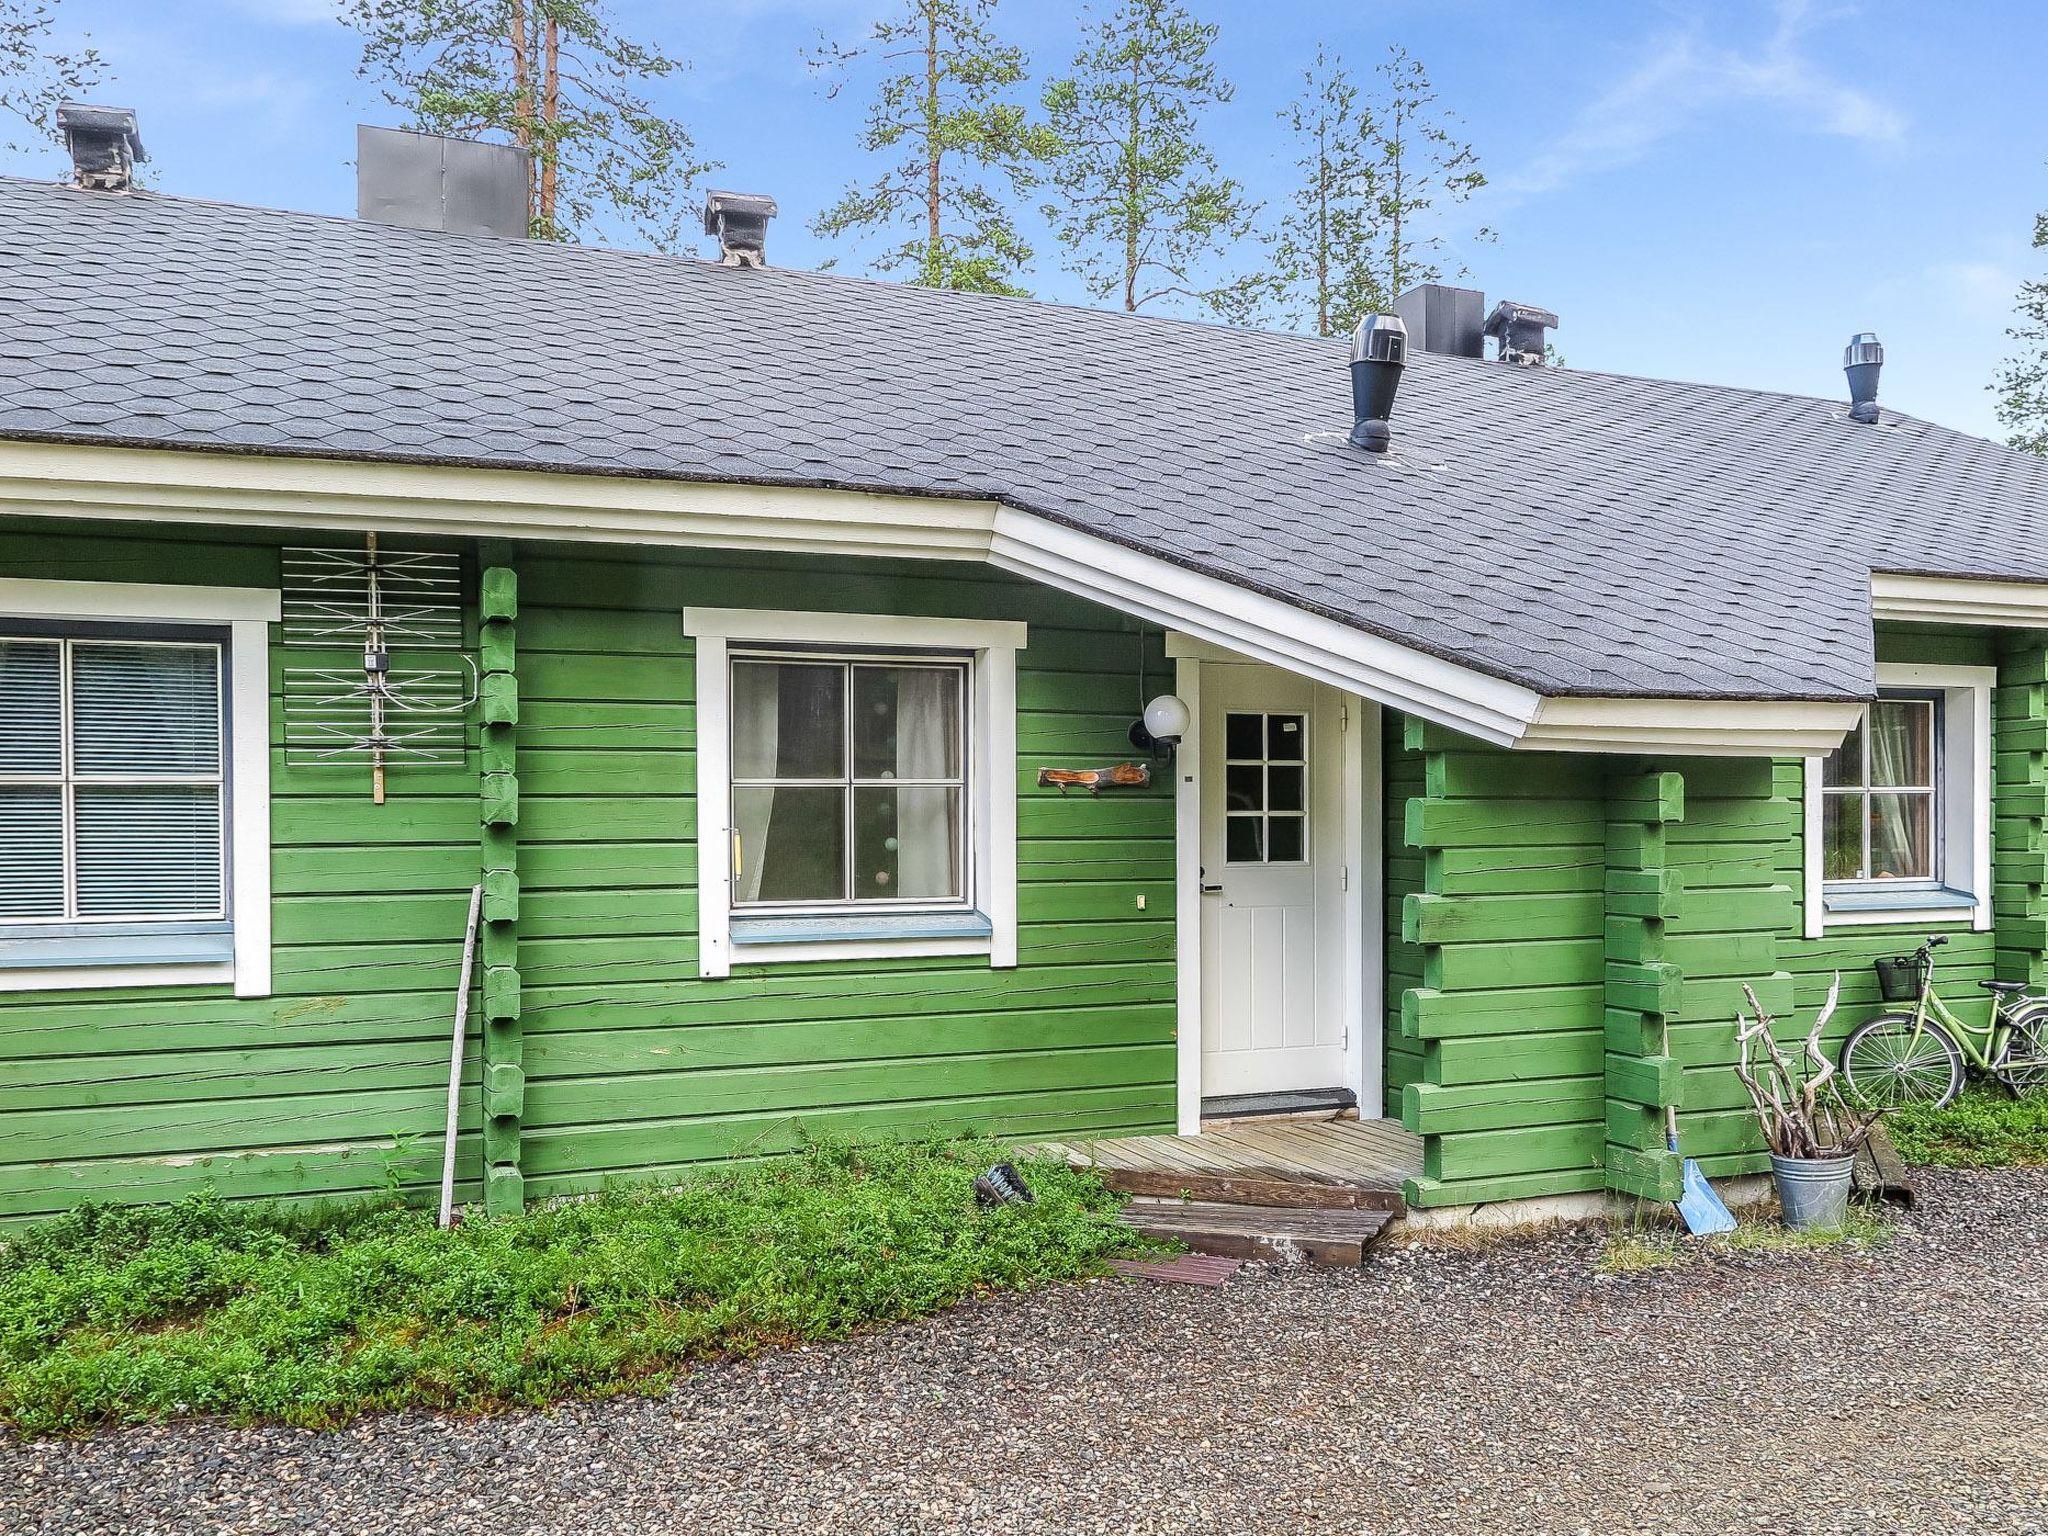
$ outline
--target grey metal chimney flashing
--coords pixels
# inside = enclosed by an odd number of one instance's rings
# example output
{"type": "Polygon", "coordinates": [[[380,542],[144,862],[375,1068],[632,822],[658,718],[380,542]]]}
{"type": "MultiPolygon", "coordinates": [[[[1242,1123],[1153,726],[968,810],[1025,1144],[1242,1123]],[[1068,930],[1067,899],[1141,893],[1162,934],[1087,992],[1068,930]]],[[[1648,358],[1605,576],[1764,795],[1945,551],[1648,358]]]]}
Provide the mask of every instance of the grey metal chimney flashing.
{"type": "Polygon", "coordinates": [[[136,114],[132,109],[104,107],[68,102],[58,106],[54,119],[73,162],[73,179],[77,186],[101,190],[128,190],[133,184],[133,165],[148,161],[140,138],[136,114]]]}
{"type": "Polygon", "coordinates": [[[773,198],[765,195],[713,190],[708,194],[704,212],[704,233],[717,236],[720,246],[720,260],[725,266],[759,268],[765,266],[765,234],[768,223],[779,211],[773,198]]]}
{"type": "Polygon", "coordinates": [[[1559,322],[1555,313],[1529,305],[1503,300],[1498,303],[1485,324],[1485,334],[1496,339],[1498,345],[1497,360],[1521,366],[1540,366],[1544,361],[1548,330],[1556,327],[1559,322]]]}
{"type": "Polygon", "coordinates": [[[358,218],[405,228],[522,239],[530,235],[531,157],[519,147],[359,124],[357,131],[358,218]]]}
{"type": "Polygon", "coordinates": [[[1435,283],[1424,283],[1407,290],[1393,301],[1391,312],[1405,323],[1411,345],[1426,352],[1477,359],[1484,356],[1484,296],[1482,291],[1435,283]]]}
{"type": "Polygon", "coordinates": [[[1360,321],[1354,333],[1351,365],[1355,422],[1348,439],[1352,445],[1370,453],[1386,453],[1391,445],[1390,415],[1406,361],[1409,339],[1404,321],[1396,315],[1372,314],[1360,321]]]}
{"type": "Polygon", "coordinates": [[[1866,331],[1854,334],[1844,353],[1844,368],[1851,396],[1850,419],[1860,424],[1875,424],[1880,416],[1877,398],[1880,374],[1884,358],[1884,348],[1875,333],[1866,331]]]}

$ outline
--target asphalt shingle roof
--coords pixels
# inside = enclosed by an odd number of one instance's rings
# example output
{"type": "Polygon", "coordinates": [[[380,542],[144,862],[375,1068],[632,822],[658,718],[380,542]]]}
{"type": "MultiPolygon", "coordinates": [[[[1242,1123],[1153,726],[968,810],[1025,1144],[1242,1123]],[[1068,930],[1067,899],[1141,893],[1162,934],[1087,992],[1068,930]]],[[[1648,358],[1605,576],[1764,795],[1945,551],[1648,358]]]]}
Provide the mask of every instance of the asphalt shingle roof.
{"type": "Polygon", "coordinates": [[[631,253],[452,236],[324,217],[0,179],[0,436],[872,489],[998,499],[1550,694],[1838,698],[1872,691],[1869,570],[2048,580],[2048,462],[1889,411],[1871,428],[1848,422],[1845,402],[1415,354],[1394,410],[1395,452],[1382,460],[1351,449],[1347,348],[1339,342],[631,253]]]}

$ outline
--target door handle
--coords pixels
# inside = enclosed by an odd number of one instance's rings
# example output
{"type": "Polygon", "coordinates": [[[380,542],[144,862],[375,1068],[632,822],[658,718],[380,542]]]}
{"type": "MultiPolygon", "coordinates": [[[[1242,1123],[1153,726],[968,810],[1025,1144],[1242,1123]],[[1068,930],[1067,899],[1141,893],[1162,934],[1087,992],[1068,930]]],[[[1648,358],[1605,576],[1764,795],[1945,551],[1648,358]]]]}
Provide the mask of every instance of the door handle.
{"type": "Polygon", "coordinates": [[[1219,894],[1225,889],[1221,883],[1203,883],[1200,887],[1201,892],[1205,894],[1219,894]]]}

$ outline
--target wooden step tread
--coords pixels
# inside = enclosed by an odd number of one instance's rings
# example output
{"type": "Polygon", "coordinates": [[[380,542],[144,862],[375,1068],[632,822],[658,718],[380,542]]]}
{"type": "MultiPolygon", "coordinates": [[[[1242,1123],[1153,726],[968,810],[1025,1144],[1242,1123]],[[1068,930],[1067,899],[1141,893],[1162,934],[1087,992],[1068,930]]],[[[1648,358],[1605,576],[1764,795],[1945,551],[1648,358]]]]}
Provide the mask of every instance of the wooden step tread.
{"type": "Polygon", "coordinates": [[[1120,1221],[1149,1236],[1180,1241],[1196,1252],[1228,1257],[1310,1262],[1329,1265],[1354,1265],[1362,1261],[1364,1251],[1393,1217],[1386,1211],[1259,1206],[1229,1203],[1134,1200],[1120,1214],[1120,1221]]]}
{"type": "Polygon", "coordinates": [[[1242,1170],[1206,1172],[1187,1170],[1132,1169],[1098,1166],[1094,1171],[1106,1187],[1128,1195],[1159,1198],[1178,1202],[1184,1195],[1190,1202],[1333,1210],[1358,1210],[1403,1214],[1406,1206],[1397,1183],[1390,1180],[1386,1183],[1344,1182],[1294,1169],[1248,1167],[1242,1170]]]}

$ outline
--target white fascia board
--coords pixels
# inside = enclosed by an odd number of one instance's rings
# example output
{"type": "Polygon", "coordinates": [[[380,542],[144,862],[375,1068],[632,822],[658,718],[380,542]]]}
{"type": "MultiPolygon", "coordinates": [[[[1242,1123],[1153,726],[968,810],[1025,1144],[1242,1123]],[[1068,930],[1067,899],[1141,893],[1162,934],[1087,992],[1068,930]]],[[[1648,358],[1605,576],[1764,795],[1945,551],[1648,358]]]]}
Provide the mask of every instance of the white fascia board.
{"type": "Polygon", "coordinates": [[[1862,716],[1861,701],[1750,701],[1636,698],[1554,698],[1544,700],[1532,725],[1517,745],[1528,749],[1584,752],[1748,756],[1809,756],[1833,751],[1862,716]]]}
{"type": "Polygon", "coordinates": [[[2048,627],[2048,583],[1873,573],[1871,579],[1873,617],[1881,621],[1968,623],[2005,627],[2048,627]]]}
{"type": "Polygon", "coordinates": [[[276,588],[230,587],[8,578],[0,576],[0,616],[210,623],[269,623],[281,620],[281,590],[276,588]]]}

